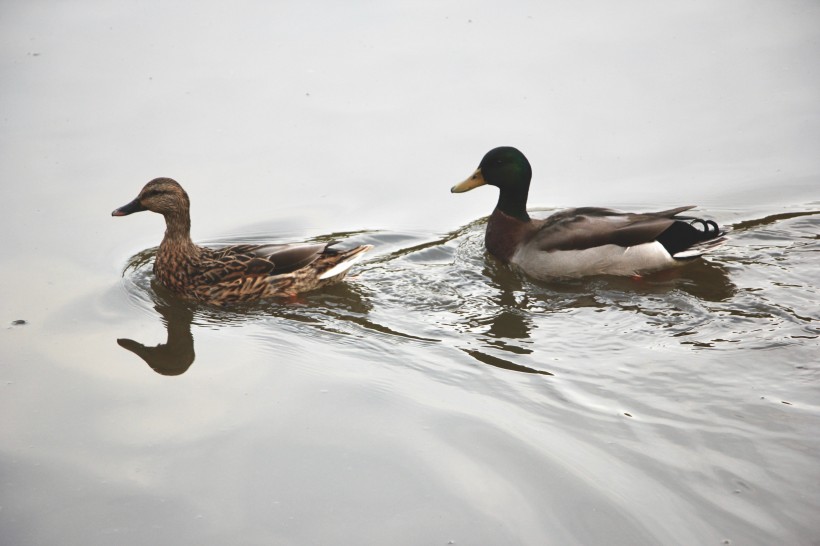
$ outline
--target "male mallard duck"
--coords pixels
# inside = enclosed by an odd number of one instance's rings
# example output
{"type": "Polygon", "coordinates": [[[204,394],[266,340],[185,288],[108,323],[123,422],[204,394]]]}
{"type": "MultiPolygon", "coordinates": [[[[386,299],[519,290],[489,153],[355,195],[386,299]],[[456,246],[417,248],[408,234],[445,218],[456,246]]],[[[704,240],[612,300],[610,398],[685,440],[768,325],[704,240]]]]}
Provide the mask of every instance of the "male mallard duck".
{"type": "Polygon", "coordinates": [[[525,209],[532,173],[529,162],[519,150],[511,147],[499,147],[488,152],[473,175],[450,189],[454,193],[465,192],[487,183],[500,189],[498,204],[489,218],[485,236],[485,244],[490,253],[503,262],[514,264],[533,278],[544,280],[557,277],[577,277],[602,274],[633,276],[682,265],[723,244],[726,232],[713,221],[676,215],[695,207],[686,206],[654,213],[623,213],[608,209],[589,207],[562,210],[542,220],[532,220],[525,209]]]}
{"type": "Polygon", "coordinates": [[[112,212],[112,216],[123,216],[146,210],[162,214],[166,222],[166,231],[157,253],[153,268],[155,276],[166,288],[185,298],[219,305],[282,296],[291,296],[340,281],[351,267],[373,245],[364,245],[348,250],[337,250],[331,246],[336,243],[276,244],[260,245],[246,244],[210,249],[193,244],[190,235],[189,196],[177,182],[169,178],[157,178],[147,183],[134,200],[112,212]]]}

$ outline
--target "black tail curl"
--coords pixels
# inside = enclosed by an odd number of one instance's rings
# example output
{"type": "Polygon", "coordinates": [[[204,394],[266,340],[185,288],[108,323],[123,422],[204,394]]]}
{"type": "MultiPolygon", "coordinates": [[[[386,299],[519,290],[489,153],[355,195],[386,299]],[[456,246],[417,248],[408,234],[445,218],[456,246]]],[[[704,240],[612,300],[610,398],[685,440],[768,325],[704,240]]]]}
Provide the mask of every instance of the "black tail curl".
{"type": "Polygon", "coordinates": [[[684,251],[699,243],[719,238],[724,232],[721,228],[715,221],[695,218],[683,220],[677,220],[659,236],[657,240],[662,244],[671,255],[684,251]]]}
{"type": "Polygon", "coordinates": [[[703,227],[703,229],[698,231],[702,231],[704,235],[704,240],[706,240],[717,237],[722,232],[719,226],[714,220],[705,220],[697,218],[690,221],[689,224],[693,226],[699,225],[703,227]]]}

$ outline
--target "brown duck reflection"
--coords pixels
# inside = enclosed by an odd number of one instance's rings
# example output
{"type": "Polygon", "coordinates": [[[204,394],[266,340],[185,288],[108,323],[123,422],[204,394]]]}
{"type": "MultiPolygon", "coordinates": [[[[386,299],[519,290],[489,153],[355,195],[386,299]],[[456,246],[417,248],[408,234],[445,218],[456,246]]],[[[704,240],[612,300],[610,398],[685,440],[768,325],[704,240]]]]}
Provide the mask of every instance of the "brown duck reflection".
{"type": "Polygon", "coordinates": [[[127,338],[118,338],[117,344],[140,357],[154,371],[165,376],[178,376],[188,371],[195,359],[194,339],[192,331],[192,324],[208,324],[220,327],[236,327],[251,321],[255,322],[280,319],[303,324],[321,331],[335,332],[340,321],[345,320],[376,331],[401,335],[377,324],[372,323],[366,318],[371,306],[361,296],[358,290],[347,283],[340,284],[294,298],[275,300],[258,304],[237,305],[229,310],[180,300],[153,280],[150,284],[150,293],[154,306],[167,330],[167,342],[152,346],[127,338]]]}
{"type": "Polygon", "coordinates": [[[147,346],[131,339],[123,338],[117,339],[117,343],[122,347],[132,352],[141,358],[157,373],[168,376],[174,376],[184,374],[195,360],[194,342],[191,330],[194,314],[192,310],[186,306],[182,305],[156,304],[155,308],[160,314],[167,329],[167,342],[153,346],[147,346]]]}

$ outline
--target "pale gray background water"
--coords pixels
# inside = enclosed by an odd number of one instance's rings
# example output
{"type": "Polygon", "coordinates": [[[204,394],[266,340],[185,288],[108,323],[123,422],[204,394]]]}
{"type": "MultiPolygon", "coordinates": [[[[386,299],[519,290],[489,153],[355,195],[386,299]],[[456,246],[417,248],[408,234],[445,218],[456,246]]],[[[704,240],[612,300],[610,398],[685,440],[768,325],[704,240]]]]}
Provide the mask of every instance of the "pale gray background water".
{"type": "Polygon", "coordinates": [[[820,409],[818,233],[820,229],[820,4],[814,1],[301,3],[251,2],[9,2],[0,4],[0,324],[0,541],[4,544],[683,544],[818,544],[820,540],[820,409]],[[472,172],[485,152],[498,144],[519,146],[534,165],[531,207],[597,205],[647,210],[697,203],[699,213],[735,227],[733,239],[714,258],[668,277],[644,281],[598,279],[543,285],[524,280],[483,254],[483,221],[497,197],[491,188],[453,197],[447,189],[472,172]],[[158,215],[109,216],[154,176],[174,176],[191,193],[196,241],[287,241],[332,236],[378,246],[351,282],[287,305],[271,304],[224,312],[182,305],[151,285],[150,258],[164,231],[158,215]],[[165,376],[116,343],[119,337],[161,349],[146,356],[165,376]]]}

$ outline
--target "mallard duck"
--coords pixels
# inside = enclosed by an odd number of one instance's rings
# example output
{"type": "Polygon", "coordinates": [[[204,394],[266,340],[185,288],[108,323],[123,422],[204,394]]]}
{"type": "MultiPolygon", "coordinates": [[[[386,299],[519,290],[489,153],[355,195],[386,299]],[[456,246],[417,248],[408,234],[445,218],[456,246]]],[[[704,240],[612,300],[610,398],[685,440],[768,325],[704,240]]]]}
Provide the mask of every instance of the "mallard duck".
{"type": "Polygon", "coordinates": [[[163,215],[166,222],[166,232],[157,252],[153,268],[157,280],[168,289],[184,298],[218,305],[259,300],[265,298],[291,296],[319,288],[342,280],[349,269],[373,245],[362,245],[349,250],[339,250],[332,247],[337,242],[293,244],[244,244],[215,248],[206,248],[193,243],[190,236],[190,203],[188,195],[177,182],[169,178],[157,178],[147,183],[134,200],[112,212],[112,216],[123,216],[142,211],[149,210],[163,215]]]}
{"type": "Polygon", "coordinates": [[[531,219],[526,207],[532,172],[530,163],[520,151],[512,147],[500,147],[487,152],[474,174],[450,189],[454,193],[465,192],[486,184],[498,187],[500,191],[498,202],[488,221],[485,236],[485,245],[489,252],[504,263],[513,264],[533,278],[543,280],[559,277],[577,277],[606,274],[628,276],[636,276],[682,265],[723,244],[726,231],[712,220],[676,216],[695,206],[685,206],[653,213],[625,213],[603,208],[585,207],[560,211],[544,219],[531,219]]]}

